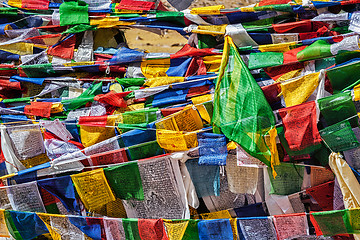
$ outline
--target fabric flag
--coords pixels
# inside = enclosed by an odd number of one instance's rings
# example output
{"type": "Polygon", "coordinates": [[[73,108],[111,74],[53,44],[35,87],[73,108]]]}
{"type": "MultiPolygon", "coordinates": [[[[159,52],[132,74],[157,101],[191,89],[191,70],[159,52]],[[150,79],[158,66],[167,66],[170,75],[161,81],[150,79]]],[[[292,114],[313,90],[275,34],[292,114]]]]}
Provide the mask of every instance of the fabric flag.
{"type": "Polygon", "coordinates": [[[188,170],[195,187],[197,195],[199,198],[209,196],[216,195],[214,196],[219,196],[220,192],[219,193],[220,187],[220,177],[219,167],[217,166],[210,166],[203,165],[205,166],[199,166],[198,161],[198,159],[190,159],[186,161],[186,166],[188,170]]]}
{"type": "Polygon", "coordinates": [[[168,240],[168,239],[164,226],[163,220],[161,219],[139,219],[138,222],[138,226],[140,238],[143,240],[151,240],[155,239],[162,240],[168,240]]]}
{"type": "Polygon", "coordinates": [[[70,176],[64,176],[62,177],[61,177],[45,179],[37,181],[38,185],[40,186],[56,197],[62,202],[66,209],[70,212],[78,212],[80,209],[76,200],[75,191],[70,176]]]}
{"type": "Polygon", "coordinates": [[[29,240],[41,235],[49,232],[46,226],[42,220],[38,217],[36,213],[24,212],[10,211],[6,211],[5,214],[6,218],[7,226],[11,235],[16,239],[29,240]]]}
{"type": "Polygon", "coordinates": [[[345,92],[343,93],[334,94],[334,95],[319,99],[318,103],[320,111],[325,120],[328,125],[332,125],[346,119],[351,118],[349,121],[352,127],[357,127],[358,125],[357,118],[353,118],[358,114],[352,101],[351,92],[345,92]]]}
{"type": "Polygon", "coordinates": [[[118,50],[117,51],[109,61],[111,63],[121,64],[125,63],[140,62],[143,60],[144,54],[145,53],[141,52],[131,49],[124,47],[123,47],[118,50]]]}
{"type": "Polygon", "coordinates": [[[72,36],[66,38],[60,41],[59,43],[52,46],[48,49],[47,54],[65,59],[73,59],[75,46],[76,40],[76,35],[72,35],[72,36]]]}
{"type": "Polygon", "coordinates": [[[250,204],[250,205],[238,208],[235,208],[234,210],[236,214],[236,217],[240,218],[249,217],[258,217],[267,216],[264,209],[263,203],[258,203],[254,204],[250,204]]]}
{"type": "Polygon", "coordinates": [[[331,44],[328,43],[324,40],[318,40],[303,50],[297,53],[297,59],[300,61],[307,61],[311,60],[324,58],[329,57],[333,55],[331,52],[331,44]]]}
{"type": "Polygon", "coordinates": [[[336,94],[355,83],[359,79],[357,76],[359,69],[360,61],[349,61],[348,63],[346,62],[333,68],[328,69],[327,72],[327,76],[331,83],[332,89],[334,90],[334,94],[336,94]]]}
{"type": "Polygon", "coordinates": [[[60,26],[72,25],[83,24],[89,24],[88,8],[88,4],[86,2],[79,0],[80,1],[76,1],[64,2],[62,3],[59,8],[60,16],[60,26]]]}
{"type": "Polygon", "coordinates": [[[281,82],[280,87],[281,85],[281,92],[284,98],[286,106],[289,107],[297,105],[306,102],[311,95],[316,89],[317,88],[319,83],[320,74],[319,72],[317,73],[312,73],[296,79],[287,81],[281,82]]]}
{"type": "Polygon", "coordinates": [[[231,213],[230,215],[229,210],[223,210],[221,211],[213,212],[200,214],[201,218],[205,220],[216,219],[230,219],[231,217],[231,213]]]}
{"type": "Polygon", "coordinates": [[[308,224],[307,220],[306,213],[300,213],[298,214],[276,215],[273,220],[277,234],[278,239],[281,240],[287,239],[294,236],[304,236],[309,235],[308,224]]]}
{"type": "Polygon", "coordinates": [[[270,166],[270,161],[275,162],[274,158],[270,159],[271,154],[269,148],[262,137],[275,125],[275,120],[274,115],[261,89],[254,79],[237,52],[236,47],[230,38],[226,36],[221,67],[215,90],[214,101],[213,124],[217,127],[224,133],[226,137],[240,144],[243,149],[253,156],[259,159],[270,166]]]}
{"type": "Polygon", "coordinates": [[[104,173],[110,186],[113,190],[117,198],[124,199],[126,200],[131,199],[144,200],[144,196],[142,184],[139,170],[137,162],[128,162],[130,163],[125,163],[118,166],[105,168],[104,173]]]}
{"type": "Polygon", "coordinates": [[[31,105],[26,105],[24,109],[24,113],[28,115],[40,116],[42,117],[49,118],[51,114],[51,110],[52,104],[51,102],[31,102],[31,105]]]}
{"type": "Polygon", "coordinates": [[[158,141],[149,141],[151,142],[147,142],[132,146],[129,147],[127,151],[128,151],[129,155],[131,160],[137,160],[144,159],[160,155],[164,154],[164,150],[161,148],[157,142],[158,141]]]}
{"type": "Polygon", "coordinates": [[[114,127],[117,116],[113,116],[111,115],[109,116],[102,116],[80,117],[79,120],[80,130],[81,142],[84,147],[88,147],[107,139],[108,139],[115,136],[115,131],[114,127]]]}
{"type": "Polygon", "coordinates": [[[106,234],[106,239],[109,240],[125,239],[125,234],[124,229],[122,223],[122,219],[114,218],[104,218],[103,221],[106,234]]]}
{"type": "Polygon", "coordinates": [[[199,233],[199,239],[202,240],[216,240],[220,239],[227,240],[233,240],[233,235],[231,226],[230,221],[229,219],[220,219],[218,220],[205,220],[201,221],[198,223],[199,233]]]}
{"type": "Polygon", "coordinates": [[[142,62],[141,63],[141,70],[144,76],[148,79],[158,77],[172,76],[175,77],[184,77],[192,60],[192,58],[176,58],[172,59],[168,58],[166,59],[149,59],[142,62]]]}
{"type": "Polygon", "coordinates": [[[123,228],[125,233],[126,239],[127,240],[136,240],[141,239],[139,233],[138,224],[138,220],[140,219],[133,219],[129,218],[127,219],[122,219],[123,228]]]}
{"type": "Polygon", "coordinates": [[[139,169],[144,192],[144,200],[123,200],[127,215],[130,218],[148,218],[157,219],[161,218],[178,219],[189,218],[189,211],[185,191],[183,184],[178,184],[183,181],[177,161],[172,161],[168,155],[165,155],[160,157],[143,160],[138,162],[139,169]]]}
{"type": "Polygon", "coordinates": [[[201,165],[218,165],[222,166],[226,165],[227,151],[226,143],[226,139],[224,135],[221,134],[207,133],[202,132],[197,134],[197,139],[199,143],[199,160],[198,164],[201,165]]]}
{"type": "Polygon", "coordinates": [[[339,234],[343,234],[352,233],[352,229],[349,220],[348,214],[348,210],[346,209],[344,210],[336,210],[324,212],[311,212],[310,219],[315,228],[316,235],[318,236],[322,235],[327,236],[333,236],[339,234]]]}
{"type": "Polygon", "coordinates": [[[102,239],[101,232],[101,225],[99,224],[89,224],[86,217],[78,216],[69,216],[68,218],[71,223],[72,224],[85,234],[92,239],[96,240],[100,240],[102,239]]]}
{"type": "Polygon", "coordinates": [[[185,220],[169,220],[163,219],[167,235],[169,240],[174,240],[183,239],[183,237],[187,228],[189,221],[185,220]]]}
{"type": "Polygon", "coordinates": [[[240,239],[245,240],[266,239],[277,239],[276,232],[273,224],[271,219],[267,217],[264,217],[260,218],[241,218],[237,220],[240,238],[240,239]]]}
{"type": "Polygon", "coordinates": [[[90,156],[92,163],[93,166],[109,165],[110,164],[119,163],[128,162],[126,151],[125,149],[119,149],[117,150],[107,151],[107,152],[96,154],[90,156]]]}
{"type": "Polygon", "coordinates": [[[343,197],[343,201],[346,208],[356,208],[360,207],[360,185],[346,161],[341,158],[337,153],[334,152],[330,154],[329,161],[329,165],[331,169],[334,173],[341,189],[343,197]]]}
{"type": "Polygon", "coordinates": [[[168,152],[181,151],[185,151],[191,148],[197,147],[198,143],[196,139],[196,133],[185,133],[181,131],[175,131],[158,129],[157,131],[156,129],[156,138],[158,143],[160,147],[168,151],[168,152]]]}
{"type": "Polygon", "coordinates": [[[330,126],[321,130],[320,129],[320,134],[327,146],[331,150],[335,152],[344,151],[359,147],[360,145],[355,135],[349,122],[350,121],[343,121],[330,126]]]}
{"type": "Polygon", "coordinates": [[[229,186],[229,190],[234,193],[242,193],[255,194],[257,187],[259,179],[259,174],[261,170],[259,168],[255,167],[241,166],[237,166],[237,160],[235,156],[229,155],[226,161],[226,174],[229,186]]]}
{"type": "Polygon", "coordinates": [[[50,221],[52,229],[54,229],[57,234],[61,236],[61,239],[80,239],[84,238],[84,234],[81,230],[71,223],[68,217],[63,215],[50,215],[50,221]]]}
{"type": "Polygon", "coordinates": [[[294,151],[299,151],[304,149],[310,146],[318,144],[321,142],[321,138],[319,132],[317,128],[317,122],[316,103],[313,101],[296,106],[284,108],[279,110],[279,115],[281,116],[285,132],[285,137],[287,142],[290,149],[294,151]]]}
{"type": "Polygon", "coordinates": [[[98,169],[92,171],[71,175],[72,180],[79,195],[87,210],[91,211],[96,210],[108,203],[112,201],[115,201],[115,197],[105,177],[103,169],[98,169]]]}
{"type": "Polygon", "coordinates": [[[276,179],[272,174],[272,170],[268,168],[268,171],[271,184],[271,189],[270,194],[284,195],[288,195],[301,191],[301,187],[303,182],[304,167],[302,166],[292,164],[288,163],[282,163],[281,165],[275,166],[275,170],[277,173],[276,179]]]}
{"type": "Polygon", "coordinates": [[[334,181],[329,181],[331,182],[321,184],[317,186],[310,188],[306,189],[306,193],[310,195],[311,195],[312,199],[313,197],[319,205],[323,211],[330,211],[334,209],[333,207],[334,191],[334,181]]]}
{"type": "Polygon", "coordinates": [[[114,91],[110,91],[109,93],[98,95],[94,97],[94,101],[98,101],[99,102],[108,104],[113,106],[125,108],[128,106],[123,98],[123,97],[127,95],[127,93],[117,93],[114,91]]]}

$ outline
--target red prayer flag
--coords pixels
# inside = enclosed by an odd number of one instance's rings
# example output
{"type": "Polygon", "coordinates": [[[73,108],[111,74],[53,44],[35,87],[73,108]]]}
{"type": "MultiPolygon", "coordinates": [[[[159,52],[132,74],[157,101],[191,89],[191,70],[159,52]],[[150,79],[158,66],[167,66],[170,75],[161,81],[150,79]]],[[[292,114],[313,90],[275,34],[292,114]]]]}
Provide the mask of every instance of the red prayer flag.
{"type": "Polygon", "coordinates": [[[169,108],[161,109],[161,112],[164,117],[166,117],[170,115],[180,111],[184,109],[186,107],[178,107],[174,108],[169,108]]]}
{"type": "Polygon", "coordinates": [[[152,240],[156,239],[159,240],[168,240],[168,238],[164,228],[163,221],[162,219],[138,219],[138,226],[140,238],[143,240],[152,240]]]}
{"type": "Polygon", "coordinates": [[[74,35],[69,38],[61,42],[57,45],[49,48],[47,53],[50,55],[55,56],[66,59],[72,59],[73,57],[76,40],[76,35],[74,35]]]}
{"type": "Polygon", "coordinates": [[[298,62],[297,55],[297,53],[301,51],[307,47],[308,46],[301,46],[301,47],[293,49],[284,53],[283,56],[283,64],[293,63],[298,62]]]}
{"type": "Polygon", "coordinates": [[[306,189],[306,193],[312,196],[316,201],[323,211],[329,211],[334,210],[333,207],[334,187],[334,181],[331,181],[326,183],[310,188],[306,189]]]}
{"type": "Polygon", "coordinates": [[[304,21],[292,22],[288,23],[274,24],[272,25],[275,32],[280,33],[292,33],[307,32],[311,32],[312,30],[312,24],[311,20],[302,20],[304,21]]]}
{"type": "Polygon", "coordinates": [[[283,123],[285,134],[285,138],[291,150],[299,151],[304,149],[307,147],[321,143],[321,138],[319,132],[317,128],[316,105],[315,101],[311,101],[303,104],[281,109],[279,111],[283,123]]]}
{"type": "Polygon", "coordinates": [[[193,76],[198,75],[206,75],[207,71],[206,66],[204,63],[202,58],[200,57],[194,57],[191,61],[187,70],[185,74],[185,77],[193,76]]]}
{"type": "Polygon", "coordinates": [[[204,56],[213,55],[217,55],[222,54],[213,52],[214,48],[209,48],[199,49],[192,47],[188,44],[185,44],[179,51],[174,54],[171,54],[170,57],[171,59],[183,57],[187,57],[204,56]]]}
{"type": "Polygon", "coordinates": [[[48,10],[49,6],[49,1],[47,0],[22,0],[22,8],[28,9],[43,10],[48,10]]]}
{"type": "Polygon", "coordinates": [[[93,166],[97,166],[104,165],[119,163],[128,162],[128,161],[125,149],[119,149],[115,150],[102,153],[95,154],[91,156],[90,156],[92,163],[93,166]]]}
{"type": "Polygon", "coordinates": [[[125,96],[127,96],[123,93],[117,93],[113,91],[111,91],[105,94],[102,94],[95,96],[94,100],[99,102],[108,104],[113,106],[125,108],[128,106],[123,98],[125,96]]]}
{"type": "Polygon", "coordinates": [[[24,111],[25,114],[27,115],[31,115],[44,117],[49,118],[51,114],[51,110],[52,104],[51,102],[31,102],[31,105],[29,105],[25,106],[24,111]]]}
{"type": "Polygon", "coordinates": [[[300,62],[295,62],[295,63],[283,65],[272,67],[264,68],[264,70],[269,76],[271,78],[275,81],[284,74],[291,71],[304,68],[304,63],[300,62]]]}
{"type": "Polygon", "coordinates": [[[80,116],[79,119],[78,124],[81,125],[87,126],[102,127],[106,127],[107,123],[107,117],[106,115],[104,116],[80,116]]]}
{"type": "Polygon", "coordinates": [[[120,4],[119,4],[114,8],[119,9],[136,10],[142,10],[147,11],[153,9],[155,6],[155,2],[140,1],[128,0],[121,0],[120,4]]]}

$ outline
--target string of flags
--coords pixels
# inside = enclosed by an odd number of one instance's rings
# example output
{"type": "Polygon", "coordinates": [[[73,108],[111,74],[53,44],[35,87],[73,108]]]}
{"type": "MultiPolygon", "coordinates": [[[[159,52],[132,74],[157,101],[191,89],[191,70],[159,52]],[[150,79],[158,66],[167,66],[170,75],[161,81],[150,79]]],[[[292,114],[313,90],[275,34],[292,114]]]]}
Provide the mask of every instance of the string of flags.
{"type": "Polygon", "coordinates": [[[10,0],[0,3],[0,239],[91,239],[160,240],[217,239],[242,240],[275,239],[360,239],[360,136],[359,121],[360,81],[358,75],[360,67],[360,16],[358,0],[323,1],[297,0],[264,0],[252,5],[229,9],[221,5],[188,9],[192,1],[168,1],[175,10],[170,10],[163,1],[117,0],[85,0],[61,1],[10,0]],[[130,28],[162,35],[174,30],[189,42],[175,53],[150,52],[145,49],[131,49],[125,34],[130,28]]]}

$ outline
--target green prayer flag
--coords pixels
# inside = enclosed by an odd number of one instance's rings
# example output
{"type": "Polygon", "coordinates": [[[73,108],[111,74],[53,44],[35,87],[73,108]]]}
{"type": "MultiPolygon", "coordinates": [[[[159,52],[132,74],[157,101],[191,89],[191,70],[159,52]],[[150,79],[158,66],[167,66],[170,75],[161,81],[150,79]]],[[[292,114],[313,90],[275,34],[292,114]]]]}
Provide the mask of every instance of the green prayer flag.
{"type": "Polygon", "coordinates": [[[132,146],[128,148],[128,151],[130,156],[132,160],[136,160],[143,159],[147,158],[164,154],[164,152],[163,150],[156,141],[150,141],[152,142],[147,142],[132,146]]]}
{"type": "Polygon", "coordinates": [[[63,100],[61,102],[64,106],[64,108],[68,111],[73,110],[85,105],[87,103],[94,100],[94,96],[89,96],[91,97],[75,98],[71,99],[63,100]]]}
{"type": "Polygon", "coordinates": [[[271,185],[271,189],[270,194],[285,195],[289,195],[301,191],[301,187],[303,182],[304,166],[297,165],[288,163],[283,163],[274,167],[277,174],[276,178],[274,178],[272,172],[273,172],[271,168],[267,168],[270,180],[271,185]]]}
{"type": "Polygon", "coordinates": [[[331,44],[330,44],[324,40],[318,40],[303,50],[297,53],[297,59],[300,61],[306,61],[311,60],[328,57],[332,56],[332,54],[330,50],[331,44]]]}
{"type": "Polygon", "coordinates": [[[132,111],[124,112],[122,115],[124,124],[136,124],[149,123],[153,122],[157,120],[157,114],[158,108],[152,108],[148,109],[144,109],[132,111]]]}
{"type": "Polygon", "coordinates": [[[49,76],[54,76],[56,73],[54,69],[53,68],[51,63],[47,63],[45,64],[27,65],[25,65],[21,66],[21,68],[27,76],[27,77],[32,78],[36,78],[40,77],[41,78],[49,76]]]}
{"type": "Polygon", "coordinates": [[[336,94],[323,98],[322,98],[317,101],[319,106],[320,111],[325,120],[328,125],[332,125],[346,119],[351,118],[349,121],[352,127],[358,127],[357,116],[357,112],[354,104],[352,100],[351,91],[345,92],[336,94]]]}
{"type": "Polygon", "coordinates": [[[60,17],[60,26],[72,25],[81,24],[89,24],[88,5],[86,2],[82,1],[78,0],[80,1],[70,1],[64,2],[60,5],[59,9],[60,17]]]}
{"type": "Polygon", "coordinates": [[[271,108],[266,100],[265,96],[241,58],[235,46],[230,37],[226,37],[225,41],[223,57],[220,67],[219,76],[216,83],[214,98],[213,124],[215,129],[217,128],[221,130],[229,140],[234,141],[241,145],[244,150],[253,156],[259,159],[269,166],[271,153],[265,142],[264,137],[270,129],[274,128],[275,122],[275,118],[271,108]]]}
{"type": "Polygon", "coordinates": [[[356,82],[356,81],[360,79],[360,61],[355,61],[350,63],[332,68],[328,70],[327,71],[327,76],[329,79],[331,83],[331,85],[334,91],[334,94],[338,93],[345,88],[356,82]]]}
{"type": "Polygon", "coordinates": [[[65,34],[79,33],[82,32],[89,31],[89,30],[93,31],[97,29],[95,26],[88,25],[82,24],[78,24],[80,25],[76,25],[68,29],[64,32],[62,33],[65,34]]]}
{"type": "Polygon", "coordinates": [[[199,239],[198,226],[198,222],[201,220],[197,220],[191,219],[186,221],[188,221],[188,224],[183,237],[182,240],[197,240],[199,239]]]}
{"type": "Polygon", "coordinates": [[[319,227],[321,231],[324,236],[333,236],[339,234],[350,234],[353,232],[350,223],[347,209],[343,209],[345,210],[337,210],[321,212],[312,212],[311,214],[316,223],[319,227]]]}
{"type": "Polygon", "coordinates": [[[185,27],[184,14],[183,12],[161,11],[156,11],[156,19],[159,21],[165,22],[169,22],[177,24],[182,26],[185,27]]]}
{"type": "Polygon", "coordinates": [[[145,78],[116,78],[116,79],[120,85],[121,85],[126,88],[126,87],[135,86],[142,86],[145,82],[145,78]]]}
{"type": "Polygon", "coordinates": [[[141,178],[137,162],[131,162],[123,164],[113,167],[104,168],[104,172],[108,182],[110,186],[114,192],[117,198],[128,200],[131,199],[144,200],[144,195],[141,178]]]}
{"type": "Polygon", "coordinates": [[[338,123],[337,123],[319,131],[320,134],[323,140],[330,149],[331,150],[335,152],[350,150],[351,149],[356,148],[360,145],[355,135],[349,122],[350,121],[343,121],[338,123]]]}
{"type": "Polygon", "coordinates": [[[123,228],[125,233],[126,240],[137,240],[141,239],[140,236],[138,226],[138,219],[133,219],[129,218],[127,219],[122,219],[123,228]]]}
{"type": "Polygon", "coordinates": [[[250,53],[249,58],[249,62],[248,66],[250,70],[268,67],[277,66],[282,65],[284,57],[283,58],[283,53],[277,52],[258,52],[256,53],[250,53]]]}

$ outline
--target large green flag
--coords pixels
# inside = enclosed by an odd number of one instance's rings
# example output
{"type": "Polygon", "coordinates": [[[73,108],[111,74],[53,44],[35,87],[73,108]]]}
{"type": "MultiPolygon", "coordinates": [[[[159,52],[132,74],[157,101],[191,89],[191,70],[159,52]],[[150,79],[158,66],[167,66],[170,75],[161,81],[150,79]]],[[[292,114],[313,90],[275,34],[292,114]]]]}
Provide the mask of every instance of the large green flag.
{"type": "Polygon", "coordinates": [[[223,55],[215,90],[213,120],[214,129],[218,128],[224,133],[227,138],[238,143],[246,152],[259,159],[269,166],[278,164],[278,160],[275,155],[276,149],[275,136],[276,138],[275,121],[275,117],[261,89],[242,60],[231,38],[227,36],[225,40],[223,55]],[[270,140],[266,142],[264,136],[270,133],[270,140]]]}

